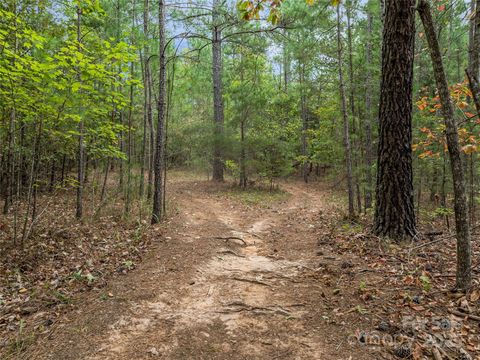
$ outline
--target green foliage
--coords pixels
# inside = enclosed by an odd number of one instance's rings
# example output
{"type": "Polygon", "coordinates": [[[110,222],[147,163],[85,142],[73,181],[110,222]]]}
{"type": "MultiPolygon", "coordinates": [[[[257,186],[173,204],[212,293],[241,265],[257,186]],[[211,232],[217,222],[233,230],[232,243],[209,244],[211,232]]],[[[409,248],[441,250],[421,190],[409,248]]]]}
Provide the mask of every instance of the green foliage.
{"type": "Polygon", "coordinates": [[[419,278],[422,284],[423,290],[426,292],[430,291],[432,286],[430,278],[427,275],[423,274],[425,275],[421,275],[419,278]]]}
{"type": "MultiPolygon", "coordinates": [[[[119,134],[127,128],[119,122],[119,112],[127,106],[124,94],[120,91],[121,87],[132,83],[139,84],[129,75],[127,64],[136,59],[133,47],[124,42],[113,43],[108,39],[103,38],[100,30],[89,25],[92,19],[104,22],[105,13],[102,9],[99,1],[82,1],[78,3],[82,10],[82,44],[77,43],[76,29],[72,27],[64,28],[63,24],[54,22],[46,15],[37,20],[42,24],[41,33],[36,28],[37,24],[30,24],[26,14],[12,12],[6,7],[0,7],[0,48],[2,52],[0,59],[0,101],[5,114],[14,110],[17,123],[14,129],[9,128],[8,122],[4,121],[0,126],[0,137],[5,138],[9,131],[27,130],[24,147],[15,149],[26,156],[31,150],[25,144],[34,144],[35,133],[41,130],[40,136],[43,146],[41,162],[57,158],[58,161],[62,155],[74,156],[78,140],[78,123],[82,118],[85,124],[84,131],[87,157],[99,159],[112,158],[125,158],[118,145],[119,134]]],[[[74,17],[66,7],[65,14],[74,17]]],[[[61,12],[63,8],[59,7],[55,10],[61,12]]]]}

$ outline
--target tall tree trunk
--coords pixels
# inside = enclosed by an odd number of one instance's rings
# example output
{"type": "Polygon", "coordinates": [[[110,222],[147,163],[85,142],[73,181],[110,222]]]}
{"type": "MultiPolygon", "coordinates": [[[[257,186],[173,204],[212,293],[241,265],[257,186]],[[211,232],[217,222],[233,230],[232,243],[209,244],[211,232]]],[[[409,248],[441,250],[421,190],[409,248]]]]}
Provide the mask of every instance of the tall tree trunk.
{"type": "Polygon", "coordinates": [[[373,178],[372,174],[373,158],[372,123],[372,108],[371,85],[371,69],[372,47],[372,28],[373,18],[370,10],[367,14],[368,30],[368,39],[366,47],[366,71],[365,94],[365,105],[366,113],[364,125],[365,125],[365,167],[366,165],[365,174],[366,187],[365,192],[365,209],[370,209],[372,206],[372,200],[373,178]]]}
{"type": "MultiPolygon", "coordinates": [[[[154,170],[155,148],[155,131],[153,119],[153,111],[152,107],[153,95],[152,97],[153,91],[153,81],[151,73],[151,69],[149,69],[149,103],[150,105],[147,110],[148,118],[148,123],[150,136],[149,145],[149,168],[147,182],[148,182],[147,189],[147,197],[148,199],[152,198],[153,189],[154,185],[154,176],[153,174],[154,170]]],[[[150,67],[149,61],[147,59],[147,66],[150,67]]]]}
{"type": "MultiPolygon", "coordinates": [[[[33,149],[32,159],[29,177],[29,181],[27,202],[27,206],[24,217],[22,233],[21,242],[21,247],[23,248],[28,235],[27,227],[30,214],[30,209],[32,209],[31,221],[33,225],[36,217],[36,195],[37,189],[36,185],[37,175],[39,168],[40,155],[39,154],[41,146],[41,138],[43,130],[43,119],[40,119],[40,123],[38,129],[35,139],[33,149]]],[[[34,128],[36,131],[37,129],[36,122],[34,128]]]]}
{"type": "Polygon", "coordinates": [[[246,126],[246,122],[245,113],[241,116],[243,117],[240,124],[241,138],[241,143],[240,164],[240,185],[242,188],[246,188],[247,184],[246,167],[246,153],[245,144],[246,126]]]}
{"type": "MultiPolygon", "coordinates": [[[[246,106],[242,106],[242,112],[240,124],[240,147],[241,145],[240,154],[240,175],[239,173],[240,181],[240,187],[245,189],[247,186],[246,163],[246,149],[245,149],[246,123],[248,114],[248,110],[246,106]]],[[[241,61],[240,78],[242,85],[244,81],[244,56],[243,51],[240,51],[241,61]]]]}
{"type": "Polygon", "coordinates": [[[351,9],[357,2],[349,0],[346,3],[347,27],[348,60],[349,82],[349,102],[352,119],[352,133],[354,136],[352,143],[352,159],[355,171],[353,173],[353,179],[355,186],[358,212],[362,212],[362,206],[360,184],[360,168],[358,159],[361,154],[360,140],[360,123],[357,129],[357,122],[358,116],[355,104],[355,83],[354,78],[353,55],[353,43],[351,23],[351,9]]]}
{"type": "MultiPolygon", "coordinates": [[[[77,168],[77,181],[76,216],[79,219],[81,219],[83,215],[83,201],[84,173],[84,140],[83,135],[84,129],[83,114],[80,114],[80,119],[78,127],[79,137],[78,135],[77,168]]],[[[78,51],[81,52],[81,16],[82,12],[81,8],[77,5],[77,43],[78,51]]],[[[81,82],[81,73],[79,68],[78,70],[77,81],[81,82]]]]}
{"type": "MultiPolygon", "coordinates": [[[[133,83],[130,87],[130,104],[128,116],[128,126],[127,149],[127,182],[125,192],[126,192],[125,203],[125,215],[128,215],[130,211],[131,199],[132,166],[133,148],[133,137],[132,132],[133,122],[132,124],[133,119],[134,93],[134,86],[133,83]]],[[[132,76],[134,73],[135,68],[134,63],[132,61],[130,69],[132,76]]]]}
{"type": "Polygon", "coordinates": [[[283,75],[284,87],[285,93],[288,89],[288,85],[290,81],[290,73],[291,61],[289,52],[287,47],[287,43],[285,42],[284,41],[283,48],[283,75]]]}
{"type": "MultiPolygon", "coordinates": [[[[143,33],[144,37],[143,58],[141,59],[143,64],[144,99],[143,129],[142,156],[141,162],[140,193],[140,197],[143,197],[145,190],[145,173],[146,165],[150,163],[147,158],[147,127],[151,120],[152,112],[150,80],[150,68],[149,63],[150,51],[148,43],[149,39],[149,0],[144,0],[143,19],[143,33]]],[[[150,179],[149,177],[147,186],[151,187],[150,179]]]]}
{"type": "Polygon", "coordinates": [[[108,180],[108,176],[110,167],[110,160],[111,159],[107,158],[104,175],[102,187],[101,192],[100,201],[102,204],[105,198],[107,185],[108,180]]]}
{"type": "Polygon", "coordinates": [[[379,120],[378,168],[376,192],[376,205],[374,227],[374,233],[397,240],[416,237],[416,224],[414,202],[412,159],[412,101],[415,25],[415,0],[385,0],[385,19],[383,33],[382,60],[382,75],[379,120]]]}
{"type": "MultiPolygon", "coordinates": [[[[476,207],[475,203],[476,183],[476,168],[475,164],[474,159],[475,154],[471,154],[470,169],[470,197],[469,202],[470,212],[471,226],[475,226],[476,220],[476,207]]],[[[480,113],[480,87],[476,78],[472,74],[472,68],[466,70],[469,83],[469,87],[471,91],[473,100],[477,114],[477,117],[480,113]]]]}
{"type": "Polygon", "coordinates": [[[159,77],[158,112],[156,135],[154,174],[154,186],[153,201],[152,224],[158,223],[161,219],[163,214],[163,178],[164,156],[165,121],[166,103],[166,50],[165,27],[165,5],[164,0],[158,0],[158,7],[159,29],[159,77]]]}
{"type": "Polygon", "coordinates": [[[475,179],[476,179],[475,153],[473,153],[468,156],[469,158],[469,206],[470,222],[470,226],[474,228],[476,221],[476,183],[475,179]]]}
{"type": "Polygon", "coordinates": [[[341,26],[340,6],[337,7],[337,50],[338,58],[339,80],[340,96],[343,119],[343,129],[344,145],[347,179],[348,192],[349,214],[350,219],[355,217],[354,202],[353,177],[352,172],[352,162],[350,141],[349,132],[349,122],[347,109],[343,75],[343,63],[342,59],[343,55],[343,49],[341,33],[341,26]]]}
{"type": "Polygon", "coordinates": [[[62,159],[62,163],[61,178],[60,182],[62,187],[64,186],[65,177],[66,163],[66,155],[63,155],[62,159]]]}
{"type": "MultiPolygon", "coordinates": [[[[9,113],[8,138],[8,145],[6,167],[6,172],[3,214],[8,214],[10,206],[13,201],[15,169],[14,152],[16,139],[15,138],[15,129],[17,117],[15,102],[13,103],[9,113]]],[[[13,38],[14,55],[17,55],[19,46],[17,32],[17,4],[15,0],[13,3],[13,11],[14,15],[15,29],[13,32],[13,38]]],[[[12,62],[12,67],[15,67],[15,56],[12,62]]]]}
{"type": "MultiPolygon", "coordinates": [[[[446,209],[447,207],[446,184],[447,186],[447,159],[444,153],[443,153],[442,157],[443,157],[442,175],[441,192],[441,205],[443,209],[446,209]]],[[[447,213],[444,218],[447,229],[450,230],[450,223],[448,213],[447,213]]]]}
{"type": "Polygon", "coordinates": [[[442,112],[446,128],[446,132],[447,144],[450,157],[451,168],[453,180],[454,196],[454,204],[456,225],[457,245],[457,266],[456,285],[458,289],[466,290],[470,287],[471,281],[471,245],[466,192],[465,183],[465,170],[462,160],[461,148],[459,143],[457,122],[454,117],[454,111],[451,100],[445,73],[444,71],[442,58],[431,14],[430,4],[424,0],[420,0],[418,9],[425,31],[430,50],[436,82],[442,107],[442,112]]]}
{"type": "Polygon", "coordinates": [[[213,90],[214,112],[214,120],[215,124],[213,158],[213,180],[221,182],[224,180],[223,149],[224,119],[223,91],[222,76],[222,41],[221,24],[219,24],[220,14],[221,0],[213,0],[213,20],[212,49],[212,68],[213,90]]]}
{"type": "Polygon", "coordinates": [[[471,0],[470,7],[471,18],[470,21],[469,40],[468,63],[468,70],[471,75],[474,76],[477,81],[479,80],[478,76],[479,76],[480,37],[480,0],[471,0]]]}
{"type": "Polygon", "coordinates": [[[56,164],[55,159],[52,159],[51,168],[50,177],[49,192],[52,192],[54,188],[55,184],[55,180],[56,164]]]}
{"type": "Polygon", "coordinates": [[[15,138],[15,134],[16,110],[14,105],[10,111],[8,134],[8,145],[6,167],[5,185],[3,214],[8,214],[10,206],[12,202],[13,192],[14,166],[14,152],[15,138]]]}
{"type": "Polygon", "coordinates": [[[308,149],[307,135],[308,129],[308,121],[306,101],[305,78],[305,65],[303,62],[300,66],[300,88],[301,93],[300,104],[301,110],[300,108],[302,123],[302,132],[301,136],[302,154],[303,159],[302,172],[302,176],[305,183],[308,183],[309,177],[309,167],[308,156],[309,158],[308,149]]]}

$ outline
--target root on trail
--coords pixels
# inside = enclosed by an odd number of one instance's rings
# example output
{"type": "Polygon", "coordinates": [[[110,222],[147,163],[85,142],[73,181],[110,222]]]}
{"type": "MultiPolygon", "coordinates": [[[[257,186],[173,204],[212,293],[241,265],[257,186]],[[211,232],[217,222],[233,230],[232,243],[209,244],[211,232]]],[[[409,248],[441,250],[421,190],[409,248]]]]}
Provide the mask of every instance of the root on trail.
{"type": "Polygon", "coordinates": [[[222,250],[217,252],[218,254],[222,254],[231,255],[242,258],[246,258],[246,256],[239,254],[231,250],[222,250]]]}
{"type": "Polygon", "coordinates": [[[231,277],[231,279],[239,281],[252,283],[254,284],[266,286],[271,287],[271,284],[269,284],[265,282],[259,280],[253,279],[244,278],[238,277],[231,277]]]}
{"type": "Polygon", "coordinates": [[[241,241],[246,247],[248,245],[246,241],[243,239],[239,237],[231,236],[227,236],[229,237],[216,237],[213,239],[220,240],[224,240],[226,242],[230,240],[237,240],[241,241]]]}
{"type": "Polygon", "coordinates": [[[236,313],[245,311],[252,312],[258,314],[263,314],[270,313],[277,314],[290,317],[291,313],[287,310],[279,306],[270,306],[266,307],[256,306],[249,305],[242,301],[236,301],[223,305],[227,308],[216,312],[225,314],[232,313],[236,313]]]}

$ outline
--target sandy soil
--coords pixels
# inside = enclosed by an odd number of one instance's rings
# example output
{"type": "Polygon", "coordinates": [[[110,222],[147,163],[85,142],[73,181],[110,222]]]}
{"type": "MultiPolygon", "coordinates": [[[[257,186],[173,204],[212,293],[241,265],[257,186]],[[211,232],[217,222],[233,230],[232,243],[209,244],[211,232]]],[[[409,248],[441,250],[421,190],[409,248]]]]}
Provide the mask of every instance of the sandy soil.
{"type": "Polygon", "coordinates": [[[337,267],[347,259],[337,257],[327,245],[318,252],[318,235],[323,226],[328,229],[332,208],[326,194],[302,184],[290,183],[282,187],[292,195],[286,200],[269,205],[245,205],[227,196],[225,192],[210,183],[192,181],[177,183],[172,190],[176,212],[168,223],[158,228],[158,236],[148,256],[134,271],[114,279],[102,293],[108,293],[108,299],[94,291],[83,295],[76,302],[73,310],[56,323],[48,335],[41,337],[21,358],[29,359],[199,359],[369,359],[381,357],[360,346],[348,344],[347,338],[360,325],[354,321],[371,324],[373,320],[366,317],[350,321],[348,317],[336,319],[336,307],[349,308],[350,295],[347,290],[338,291],[335,277],[318,273],[319,262],[337,267]]]}

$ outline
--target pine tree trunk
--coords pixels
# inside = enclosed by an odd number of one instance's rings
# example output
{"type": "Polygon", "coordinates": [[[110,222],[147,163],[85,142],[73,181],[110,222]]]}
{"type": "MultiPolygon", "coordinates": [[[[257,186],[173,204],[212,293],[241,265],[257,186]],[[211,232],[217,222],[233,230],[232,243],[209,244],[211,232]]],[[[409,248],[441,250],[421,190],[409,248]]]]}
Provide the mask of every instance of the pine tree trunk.
{"type": "MultiPolygon", "coordinates": [[[[150,117],[152,116],[150,77],[150,69],[149,62],[150,50],[148,45],[149,37],[149,0],[144,0],[143,19],[143,28],[144,42],[142,63],[143,65],[144,101],[143,128],[142,157],[141,162],[140,193],[140,197],[143,197],[145,192],[145,171],[149,164],[147,156],[147,129],[148,125],[151,121],[150,117]]],[[[150,178],[147,186],[150,187],[150,178]]]]}
{"type": "Polygon", "coordinates": [[[223,153],[222,148],[224,129],[224,114],[223,95],[222,72],[222,37],[221,28],[219,23],[219,12],[221,4],[221,0],[213,0],[213,18],[212,61],[214,115],[215,130],[214,133],[213,166],[213,180],[220,182],[224,181],[223,153]]]}
{"type": "Polygon", "coordinates": [[[309,178],[308,145],[307,133],[308,131],[308,121],[306,104],[305,83],[305,65],[301,63],[300,74],[300,79],[301,97],[300,102],[301,110],[300,108],[302,123],[302,132],[301,136],[302,154],[303,159],[302,172],[302,176],[305,183],[308,183],[309,178]]]}
{"type": "Polygon", "coordinates": [[[357,129],[357,120],[358,118],[355,103],[355,87],[353,63],[353,51],[351,21],[351,8],[356,3],[349,0],[346,3],[347,27],[348,55],[349,86],[349,102],[352,119],[352,133],[354,136],[352,143],[352,160],[355,171],[353,171],[353,179],[355,186],[358,212],[362,212],[362,205],[360,183],[360,168],[358,159],[361,153],[360,140],[359,142],[360,134],[360,123],[357,129]]]}
{"type": "Polygon", "coordinates": [[[343,53],[342,49],[341,26],[340,5],[337,8],[337,46],[338,58],[339,80],[340,96],[343,119],[343,127],[344,145],[347,179],[348,194],[349,214],[350,219],[355,217],[354,202],[353,177],[352,172],[352,165],[351,150],[349,132],[349,122],[347,109],[343,75],[343,63],[342,59],[343,53]]]}
{"type": "Polygon", "coordinates": [[[457,268],[456,283],[457,289],[466,290],[470,287],[471,281],[471,243],[468,216],[467,200],[465,182],[465,169],[462,161],[462,157],[458,134],[458,129],[456,121],[454,117],[454,111],[443,65],[442,57],[439,46],[432,19],[430,5],[424,0],[420,0],[418,9],[425,31],[430,50],[436,82],[440,98],[444,120],[446,127],[446,132],[447,144],[450,157],[451,168],[453,180],[454,196],[454,204],[456,225],[457,245],[457,268]]]}
{"type": "Polygon", "coordinates": [[[158,15],[159,19],[159,79],[158,116],[156,134],[154,173],[154,186],[153,201],[152,224],[158,223],[161,219],[163,214],[163,178],[164,156],[164,139],[166,103],[166,51],[165,28],[165,5],[164,0],[159,0],[158,5],[159,11],[158,15]]]}
{"type": "Polygon", "coordinates": [[[412,101],[415,25],[415,0],[385,0],[385,17],[383,33],[382,60],[382,74],[379,121],[378,167],[376,193],[376,205],[374,227],[374,233],[380,236],[386,236],[398,241],[415,237],[416,233],[416,223],[414,207],[413,173],[412,166],[412,101]]]}
{"type": "Polygon", "coordinates": [[[371,69],[370,71],[372,52],[372,26],[373,20],[371,12],[368,12],[367,16],[368,28],[368,41],[366,47],[366,69],[365,96],[365,107],[366,111],[365,122],[365,137],[366,135],[365,144],[365,179],[366,183],[365,196],[365,209],[370,209],[372,206],[372,198],[373,180],[372,171],[373,161],[372,118],[372,101],[370,87],[371,89],[371,69]]]}
{"type": "Polygon", "coordinates": [[[470,21],[469,44],[469,57],[468,70],[471,76],[473,76],[479,82],[480,58],[480,0],[472,0],[470,9],[473,17],[470,21]]]}

